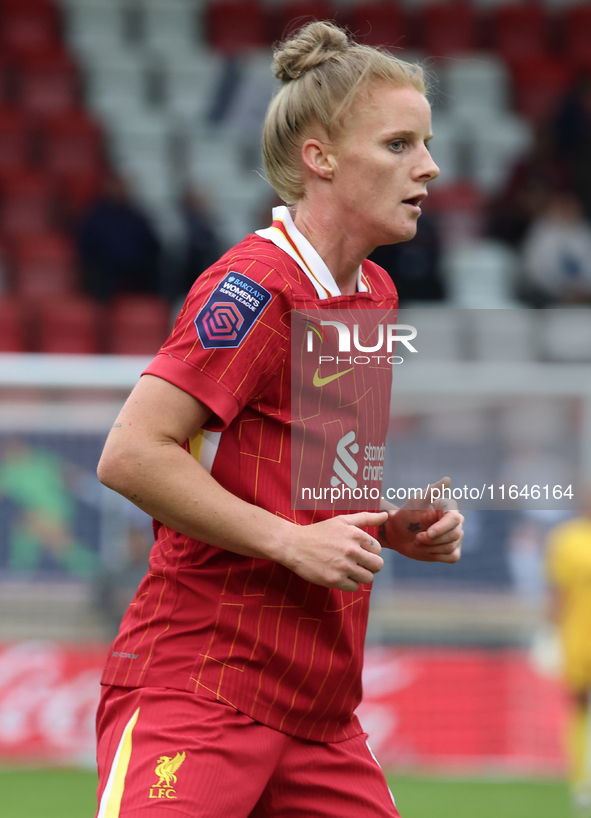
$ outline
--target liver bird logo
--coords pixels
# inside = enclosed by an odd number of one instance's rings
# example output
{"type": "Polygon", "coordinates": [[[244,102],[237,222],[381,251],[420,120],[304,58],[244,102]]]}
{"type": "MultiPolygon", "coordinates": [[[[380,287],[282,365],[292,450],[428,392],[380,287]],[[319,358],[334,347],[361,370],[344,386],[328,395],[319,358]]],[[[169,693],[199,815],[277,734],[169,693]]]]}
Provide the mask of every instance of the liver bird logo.
{"type": "Polygon", "coordinates": [[[186,758],[186,754],[183,750],[182,754],[177,752],[174,758],[164,755],[158,758],[158,762],[155,770],[155,774],[160,777],[157,786],[172,787],[177,781],[176,773],[186,758]]]}

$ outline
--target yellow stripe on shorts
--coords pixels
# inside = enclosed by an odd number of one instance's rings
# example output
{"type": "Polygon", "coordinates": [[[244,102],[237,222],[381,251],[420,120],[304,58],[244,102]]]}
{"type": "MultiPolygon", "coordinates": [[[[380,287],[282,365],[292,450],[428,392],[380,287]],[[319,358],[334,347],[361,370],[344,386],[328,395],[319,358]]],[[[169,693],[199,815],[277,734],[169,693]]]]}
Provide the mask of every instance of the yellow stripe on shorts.
{"type": "Polygon", "coordinates": [[[138,708],[124,729],[111,769],[107,783],[101,799],[99,811],[96,818],[119,818],[121,803],[125,786],[125,780],[132,752],[132,733],[140,712],[140,708],[138,708]]]}

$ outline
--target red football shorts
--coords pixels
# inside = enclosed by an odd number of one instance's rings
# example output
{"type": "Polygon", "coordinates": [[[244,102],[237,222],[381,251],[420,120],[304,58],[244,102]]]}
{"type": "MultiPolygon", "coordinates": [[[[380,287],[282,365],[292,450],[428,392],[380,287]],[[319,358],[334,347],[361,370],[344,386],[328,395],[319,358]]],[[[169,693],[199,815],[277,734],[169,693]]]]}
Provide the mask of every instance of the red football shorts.
{"type": "Polygon", "coordinates": [[[298,739],[262,725],[223,703],[174,689],[105,687],[97,718],[98,739],[99,803],[97,818],[169,818],[185,816],[192,818],[400,818],[384,776],[363,735],[338,743],[325,744],[298,739]]]}

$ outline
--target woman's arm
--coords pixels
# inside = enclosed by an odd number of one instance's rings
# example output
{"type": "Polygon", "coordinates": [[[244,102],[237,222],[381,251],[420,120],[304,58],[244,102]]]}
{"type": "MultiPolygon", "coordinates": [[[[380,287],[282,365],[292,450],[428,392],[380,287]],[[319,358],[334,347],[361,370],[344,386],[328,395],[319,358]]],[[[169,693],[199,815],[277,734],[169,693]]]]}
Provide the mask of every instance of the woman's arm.
{"type": "Polygon", "coordinates": [[[145,375],[136,386],[122,410],[108,437],[98,468],[98,476],[102,483],[126,497],[155,519],[181,533],[238,554],[276,561],[308,580],[317,584],[349,591],[356,590],[359,583],[368,583],[381,568],[380,545],[360,527],[379,526],[386,518],[384,512],[345,515],[307,526],[298,526],[239,498],[227,491],[181,446],[206,423],[212,413],[205,405],[187,393],[157,377],[145,375]]]}

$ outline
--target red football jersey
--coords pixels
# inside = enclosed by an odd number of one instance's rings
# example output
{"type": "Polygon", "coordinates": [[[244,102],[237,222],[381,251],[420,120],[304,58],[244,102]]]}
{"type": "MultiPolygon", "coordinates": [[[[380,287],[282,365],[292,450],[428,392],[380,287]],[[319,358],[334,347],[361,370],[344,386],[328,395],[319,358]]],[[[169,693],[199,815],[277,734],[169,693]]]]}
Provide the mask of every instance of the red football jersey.
{"type": "MultiPolygon", "coordinates": [[[[357,592],[344,592],[311,584],[275,562],[245,557],[191,539],[155,521],[156,542],[151,554],[150,568],[124,618],[102,678],[105,685],[173,687],[224,701],[263,724],[299,737],[319,741],[339,742],[362,732],[354,712],[361,699],[361,673],[370,587],[361,585],[357,592]]],[[[357,294],[343,297],[322,259],[294,226],[287,207],[275,208],[273,227],[245,238],[199,278],[191,290],[170,337],[145,372],[168,381],[206,404],[214,412],[206,427],[186,443],[186,447],[227,491],[297,524],[305,525],[333,516],[334,511],[292,511],[290,491],[290,315],[293,308],[324,308],[387,309],[396,307],[396,293],[388,274],[367,260],[359,270],[357,294]]],[[[390,393],[384,395],[384,442],[390,393]]]]}

